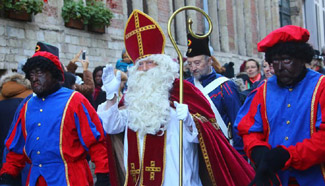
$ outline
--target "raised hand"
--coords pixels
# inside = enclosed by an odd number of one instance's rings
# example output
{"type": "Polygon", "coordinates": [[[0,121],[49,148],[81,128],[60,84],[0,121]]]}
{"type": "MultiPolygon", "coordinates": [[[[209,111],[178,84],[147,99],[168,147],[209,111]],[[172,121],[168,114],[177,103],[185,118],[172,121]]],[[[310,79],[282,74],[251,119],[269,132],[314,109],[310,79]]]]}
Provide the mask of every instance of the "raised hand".
{"type": "Polygon", "coordinates": [[[112,65],[106,65],[106,66],[103,70],[102,80],[103,84],[102,89],[103,90],[106,92],[106,99],[110,100],[114,98],[115,95],[118,96],[118,91],[120,86],[121,80],[121,72],[119,71],[116,72],[116,76],[114,73],[114,69],[112,65]]]}

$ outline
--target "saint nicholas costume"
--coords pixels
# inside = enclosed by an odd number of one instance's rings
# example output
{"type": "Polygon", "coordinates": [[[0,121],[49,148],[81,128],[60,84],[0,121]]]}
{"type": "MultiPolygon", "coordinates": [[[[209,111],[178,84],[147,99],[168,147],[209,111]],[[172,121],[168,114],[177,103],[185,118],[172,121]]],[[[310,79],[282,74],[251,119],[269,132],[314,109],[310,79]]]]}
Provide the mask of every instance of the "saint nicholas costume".
{"type": "MultiPolygon", "coordinates": [[[[199,90],[189,82],[183,81],[184,104],[188,105],[189,110],[193,119],[192,123],[184,122],[183,147],[183,183],[188,186],[213,185],[223,186],[236,185],[247,185],[252,179],[254,175],[253,169],[229,143],[222,133],[216,121],[213,113],[208,102],[199,90]],[[191,125],[192,130],[188,129],[187,125],[191,125]]],[[[170,109],[170,119],[168,122],[167,129],[162,133],[141,135],[129,127],[129,114],[127,109],[121,110],[117,106],[124,106],[123,98],[119,105],[116,103],[105,111],[105,103],[99,106],[97,112],[103,121],[104,129],[107,133],[112,134],[124,132],[124,164],[126,168],[126,174],[125,185],[129,186],[148,185],[156,186],[161,185],[165,186],[178,184],[179,178],[179,120],[177,119],[175,109],[170,109]]],[[[157,23],[150,17],[144,13],[138,10],[134,10],[130,16],[126,26],[124,39],[127,53],[132,60],[136,63],[142,59],[151,59],[150,56],[163,56],[165,43],[165,38],[163,32],[157,23]]],[[[179,102],[179,80],[175,79],[169,92],[170,107],[174,107],[173,101],[179,102]]],[[[110,172],[112,183],[113,184],[114,167],[110,168],[110,172]]],[[[155,61],[159,67],[159,61],[155,61]]],[[[110,160],[110,166],[114,165],[110,160]]]]}

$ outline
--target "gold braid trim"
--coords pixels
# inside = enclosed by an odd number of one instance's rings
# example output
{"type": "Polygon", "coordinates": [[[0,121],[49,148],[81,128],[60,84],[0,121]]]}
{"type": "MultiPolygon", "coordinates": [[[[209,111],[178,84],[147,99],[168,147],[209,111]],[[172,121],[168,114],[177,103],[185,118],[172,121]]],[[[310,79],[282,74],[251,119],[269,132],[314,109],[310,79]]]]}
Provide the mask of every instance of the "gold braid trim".
{"type": "Polygon", "coordinates": [[[267,84],[266,86],[267,82],[264,83],[263,96],[263,103],[265,108],[265,112],[264,114],[267,124],[267,134],[269,137],[270,133],[270,126],[268,118],[266,108],[267,110],[266,105],[266,94],[267,84]]]}
{"type": "MultiPolygon", "coordinates": [[[[321,83],[321,82],[325,76],[321,76],[319,79],[314,91],[311,104],[311,108],[310,123],[310,132],[311,136],[312,136],[314,129],[315,122],[314,121],[314,115],[315,111],[314,108],[316,96],[317,93],[320,85],[321,83]]],[[[324,181],[325,179],[325,164],[323,163],[321,163],[321,169],[323,177],[324,181]]]]}
{"type": "MultiPolygon", "coordinates": [[[[199,141],[201,149],[206,166],[207,169],[213,186],[217,186],[216,181],[214,177],[213,171],[211,165],[207,151],[206,146],[204,142],[203,137],[201,131],[200,123],[198,122],[199,120],[203,122],[208,122],[208,120],[203,116],[198,113],[192,115],[198,131],[199,133],[199,141]]],[[[218,127],[217,130],[219,129],[219,126],[216,122],[214,126],[214,127],[218,127]]]]}
{"type": "Polygon", "coordinates": [[[64,157],[62,146],[63,140],[62,142],[63,136],[63,130],[65,122],[65,119],[68,107],[69,107],[70,102],[75,94],[76,92],[75,90],[71,95],[67,102],[65,107],[64,110],[60,126],[60,142],[59,146],[61,157],[64,163],[65,169],[65,174],[67,185],[68,186],[70,186],[70,182],[68,174],[68,166],[66,161],[64,157]]]}

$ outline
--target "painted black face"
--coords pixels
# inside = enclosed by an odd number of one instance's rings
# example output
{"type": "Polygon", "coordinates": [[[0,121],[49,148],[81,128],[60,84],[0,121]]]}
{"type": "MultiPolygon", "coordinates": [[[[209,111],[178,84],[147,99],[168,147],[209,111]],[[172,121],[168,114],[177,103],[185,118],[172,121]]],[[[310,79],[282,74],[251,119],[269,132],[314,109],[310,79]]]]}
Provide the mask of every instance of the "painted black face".
{"type": "Polygon", "coordinates": [[[47,95],[47,93],[51,91],[56,84],[57,86],[57,80],[53,78],[51,73],[48,71],[44,71],[39,68],[35,68],[29,72],[29,77],[33,91],[33,92],[39,96],[43,96],[47,95]]]}
{"type": "Polygon", "coordinates": [[[290,56],[286,55],[275,55],[272,60],[272,62],[275,74],[277,77],[278,81],[287,86],[293,85],[293,84],[298,77],[302,72],[304,69],[305,63],[302,61],[298,59],[292,58],[290,56]]]}

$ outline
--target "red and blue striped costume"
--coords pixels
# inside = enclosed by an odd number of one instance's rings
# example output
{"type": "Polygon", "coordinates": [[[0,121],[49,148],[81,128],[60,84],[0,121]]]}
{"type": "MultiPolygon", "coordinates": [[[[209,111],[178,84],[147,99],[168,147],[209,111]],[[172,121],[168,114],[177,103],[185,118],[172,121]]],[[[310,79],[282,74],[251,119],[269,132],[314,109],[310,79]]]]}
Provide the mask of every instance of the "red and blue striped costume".
{"type": "Polygon", "coordinates": [[[107,152],[104,133],[100,119],[96,112],[84,96],[77,92],[66,88],[60,88],[58,91],[44,98],[34,96],[27,101],[23,106],[18,117],[7,138],[5,144],[9,151],[6,158],[6,162],[1,170],[1,174],[6,173],[12,175],[17,175],[24,166],[26,161],[32,163],[26,185],[35,186],[38,178],[42,176],[48,185],[55,185],[60,186],[69,185],[73,186],[88,185],[93,185],[93,179],[86,158],[88,152],[96,166],[95,173],[108,173],[108,163],[107,152]]]}
{"type": "Polygon", "coordinates": [[[281,181],[283,186],[288,185],[288,179],[293,176],[300,185],[325,185],[325,169],[324,165],[325,159],[325,147],[324,143],[325,137],[325,76],[308,69],[305,78],[293,87],[278,87],[276,75],[272,77],[250,94],[238,114],[235,124],[235,128],[238,129],[239,135],[243,137],[245,152],[250,156],[252,148],[259,146],[266,146],[270,148],[281,146],[288,150],[290,154],[290,158],[285,165],[285,169],[278,172],[281,181]]]}

